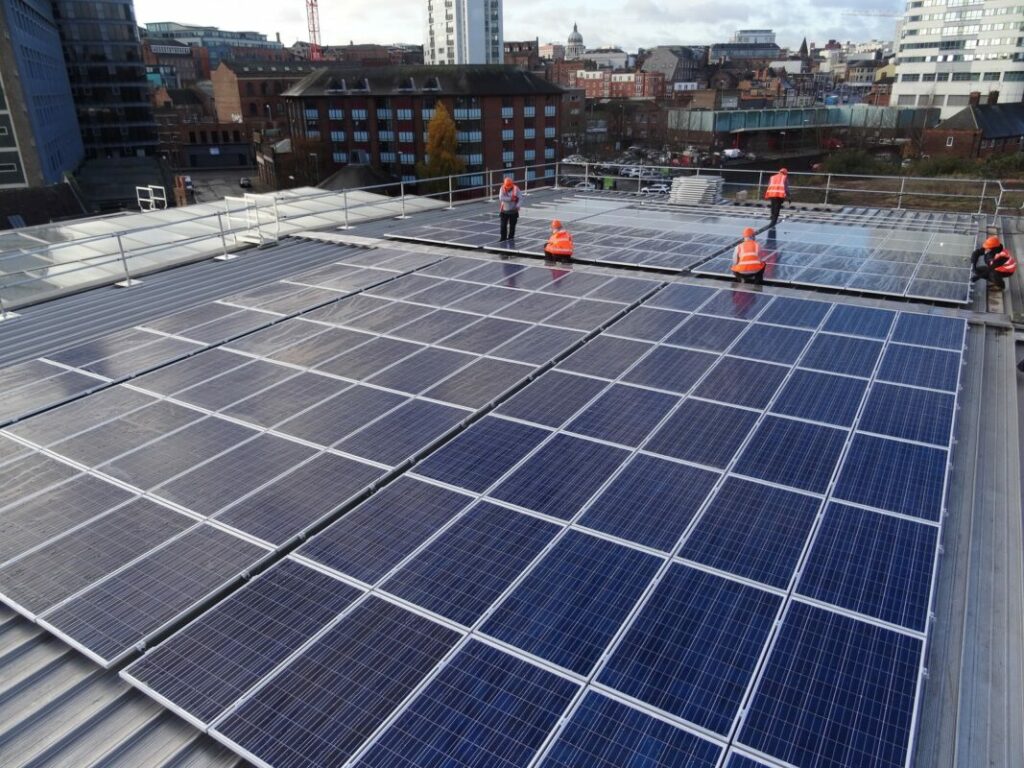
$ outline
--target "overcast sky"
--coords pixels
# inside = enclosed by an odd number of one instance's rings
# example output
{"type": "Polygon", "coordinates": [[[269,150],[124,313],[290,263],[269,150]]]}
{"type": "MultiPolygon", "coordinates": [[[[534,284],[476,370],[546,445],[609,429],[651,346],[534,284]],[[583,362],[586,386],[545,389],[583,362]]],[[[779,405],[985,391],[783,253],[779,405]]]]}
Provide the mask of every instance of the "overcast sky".
{"type": "MultiPolygon", "coordinates": [[[[803,37],[821,45],[831,38],[846,41],[894,38],[896,18],[863,15],[867,12],[897,13],[905,6],[903,0],[786,0],[777,3],[752,0],[569,0],[561,4],[546,0],[504,0],[505,40],[540,38],[540,42],[564,42],[576,20],[588,47],[619,45],[627,50],[663,44],[703,44],[726,40],[738,28],[773,28],[781,46],[797,47],[803,37]]],[[[246,3],[210,3],[206,0],[135,0],[138,23],[169,21],[259,31],[273,38],[278,31],[286,45],[308,38],[304,0],[250,0],[246,3]]],[[[323,44],[358,42],[394,42],[421,43],[426,0],[320,0],[321,35],[323,44]]]]}

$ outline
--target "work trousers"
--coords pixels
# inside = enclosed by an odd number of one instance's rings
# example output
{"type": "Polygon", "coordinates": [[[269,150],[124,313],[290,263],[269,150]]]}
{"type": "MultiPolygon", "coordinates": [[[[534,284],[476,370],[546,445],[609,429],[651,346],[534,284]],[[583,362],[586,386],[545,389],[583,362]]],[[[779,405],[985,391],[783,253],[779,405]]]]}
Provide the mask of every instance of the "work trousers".
{"type": "Polygon", "coordinates": [[[759,285],[763,283],[765,269],[763,266],[761,269],[755,272],[743,273],[734,272],[734,274],[740,282],[749,282],[759,285]]]}
{"type": "Polygon", "coordinates": [[[516,226],[519,215],[519,211],[502,211],[500,214],[500,240],[514,239],[516,226]]]}
{"type": "Polygon", "coordinates": [[[782,207],[785,200],[784,198],[771,198],[769,199],[771,215],[770,224],[774,225],[777,221],[782,207]]]}
{"type": "Polygon", "coordinates": [[[989,281],[995,286],[1001,289],[1005,287],[1004,276],[986,265],[982,264],[975,264],[974,269],[974,274],[972,279],[980,279],[989,281]]]}

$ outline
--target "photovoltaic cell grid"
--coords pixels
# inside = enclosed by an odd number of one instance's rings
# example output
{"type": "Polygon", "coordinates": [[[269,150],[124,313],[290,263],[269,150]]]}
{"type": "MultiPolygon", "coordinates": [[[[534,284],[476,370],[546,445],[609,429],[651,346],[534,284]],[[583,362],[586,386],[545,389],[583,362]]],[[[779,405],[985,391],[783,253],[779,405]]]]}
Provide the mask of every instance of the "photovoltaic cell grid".
{"type": "MultiPolygon", "coordinates": [[[[787,220],[757,237],[765,252],[766,268],[764,278],[767,282],[849,290],[855,292],[918,298],[960,304],[969,302],[971,270],[968,257],[975,247],[975,233],[957,233],[941,226],[922,231],[877,228],[873,225],[853,226],[787,220]]],[[[693,269],[696,274],[731,275],[731,253],[722,255],[693,269]]]]}
{"type": "MultiPolygon", "coordinates": [[[[0,374],[0,384],[6,393],[0,408],[0,423],[9,422],[94,390],[113,380],[119,380],[204,349],[213,344],[249,332],[280,319],[284,315],[350,294],[437,260],[437,256],[405,252],[397,249],[377,250],[371,267],[362,263],[367,260],[366,249],[342,248],[333,245],[318,247],[337,251],[339,262],[313,271],[322,284],[316,289],[304,283],[280,281],[219,301],[207,303],[152,322],[142,327],[127,329],[62,350],[44,359],[33,360],[6,368],[0,374]]],[[[307,273],[294,278],[305,281],[307,273]]]]}
{"type": "MultiPolygon", "coordinates": [[[[950,437],[934,444],[908,440],[901,424],[866,420],[874,394],[898,385],[929,400],[939,393],[955,399],[957,378],[930,389],[896,383],[908,377],[907,350],[961,356],[965,325],[959,320],[751,294],[749,298],[692,286],[669,286],[647,301],[642,309],[679,315],[671,322],[615,325],[591,343],[598,352],[549,372],[303,546],[294,564],[329,569],[347,598],[352,588],[369,593],[318,630],[288,634],[279,652],[291,660],[260,682],[250,672],[279,658],[253,660],[285,633],[257,631],[242,643],[211,627],[239,625],[241,608],[219,606],[128,668],[129,679],[212,730],[246,756],[274,765],[316,765],[332,760],[374,765],[434,764],[541,765],[616,764],[670,757],[714,765],[731,735],[747,750],[798,764],[904,765],[920,667],[950,437]],[[240,662],[242,684],[204,674],[202,686],[226,691],[206,710],[196,680],[180,681],[172,669],[196,649],[224,647],[240,662]],[[718,365],[773,364],[785,371],[781,378],[750,378],[773,395],[754,407],[728,386],[702,388],[718,365]],[[747,328],[720,352],[674,344],[673,333],[694,317],[740,320],[747,328]],[[757,350],[738,343],[761,325],[805,334],[803,350],[787,365],[737,355],[757,350]],[[843,364],[809,352],[829,337],[872,343],[873,363],[858,375],[830,370],[843,364]],[[631,400],[603,401],[618,388],[633,388],[644,409],[660,413],[640,436],[623,432],[619,413],[631,400]],[[679,358],[701,368],[696,377],[659,376],[641,364],[658,350],[707,356],[679,358]],[[370,610],[388,612],[381,641],[351,642],[370,610]],[[444,641],[429,653],[400,639],[407,631],[444,641]],[[324,694],[310,693],[308,680],[324,678],[324,694]],[[578,430],[607,424],[601,439],[578,430]]],[[[205,650],[203,670],[217,666],[205,650]]],[[[735,754],[734,764],[758,764],[735,754]]]]}
{"type": "MultiPolygon", "coordinates": [[[[3,440],[13,448],[0,505],[9,508],[8,543],[0,563],[0,596],[15,608],[48,625],[104,663],[114,663],[152,632],[374,487],[388,473],[445,436],[482,407],[659,285],[652,281],[531,268],[461,258],[406,277],[349,264],[332,265],[231,298],[231,304],[215,302],[150,323],[157,330],[132,329],[123,341],[172,332],[175,340],[229,338],[257,329],[227,344],[204,350],[122,384],[15,424],[3,440]],[[289,298],[288,313],[324,304],[322,283],[348,292],[370,272],[389,275],[374,291],[334,300],[308,314],[257,327],[251,321],[212,333],[196,332],[248,312],[234,304],[277,305],[298,288],[304,299],[289,298]],[[233,567],[194,574],[166,571],[164,551],[194,558],[189,544],[207,529],[247,545],[223,560],[233,567]],[[126,573],[140,586],[123,599],[128,608],[110,605],[126,573]],[[523,302],[532,306],[514,319],[484,314],[523,302]],[[466,298],[484,292],[490,300],[465,309],[466,298]],[[74,512],[39,509],[68,499],[74,512]],[[114,636],[100,636],[96,626],[118,623],[114,636]],[[159,602],[163,609],[145,616],[147,601],[159,602]],[[72,494],[89,492],[80,504],[72,494]],[[535,320],[558,315],[543,326],[535,320]],[[166,585],[148,577],[158,572],[166,585]]],[[[90,365],[112,349],[106,342],[79,346],[62,363],[90,365]]],[[[380,263],[420,264],[438,259],[384,248],[375,254],[380,263]]]]}
{"type": "MultiPolygon", "coordinates": [[[[680,270],[693,266],[737,241],[739,232],[749,223],[743,217],[675,212],[668,214],[611,211],[603,214],[599,218],[574,220],[566,216],[566,223],[573,236],[577,255],[581,258],[611,264],[624,264],[680,270]]],[[[501,243],[497,214],[474,214],[431,224],[416,224],[396,230],[391,236],[395,238],[483,248],[491,251],[541,255],[550,232],[550,221],[561,217],[566,207],[560,204],[542,204],[539,209],[525,209],[518,221],[515,238],[501,243]]]]}

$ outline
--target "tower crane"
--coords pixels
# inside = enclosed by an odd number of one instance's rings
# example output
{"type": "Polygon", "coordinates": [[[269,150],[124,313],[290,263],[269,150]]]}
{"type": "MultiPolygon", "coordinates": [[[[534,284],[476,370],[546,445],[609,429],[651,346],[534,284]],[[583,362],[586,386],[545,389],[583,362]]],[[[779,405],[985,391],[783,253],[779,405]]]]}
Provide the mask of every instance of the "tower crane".
{"type": "Polygon", "coordinates": [[[318,4],[318,0],[306,0],[306,8],[308,25],[310,48],[310,60],[315,62],[322,61],[323,57],[322,49],[320,43],[320,28],[318,4]]]}

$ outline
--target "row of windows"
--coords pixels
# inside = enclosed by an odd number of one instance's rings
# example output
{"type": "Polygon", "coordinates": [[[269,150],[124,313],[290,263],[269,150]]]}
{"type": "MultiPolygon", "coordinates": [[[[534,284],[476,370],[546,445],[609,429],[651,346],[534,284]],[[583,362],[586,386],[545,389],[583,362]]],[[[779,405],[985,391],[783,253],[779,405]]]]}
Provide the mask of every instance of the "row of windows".
{"type": "Polygon", "coordinates": [[[1005,51],[1004,53],[974,54],[942,54],[927,56],[902,56],[898,58],[897,64],[936,62],[961,62],[984,61],[1024,61],[1024,53],[1018,52],[1010,53],[1005,51]]]}
{"type": "MultiPolygon", "coordinates": [[[[992,82],[1001,80],[1001,73],[997,72],[980,73],[976,72],[956,72],[954,73],[903,73],[900,78],[900,82],[946,82],[951,80],[955,82],[974,82],[981,81],[992,82]]],[[[1024,80],[1024,71],[1002,73],[1002,79],[1009,82],[1024,80]]]]}

